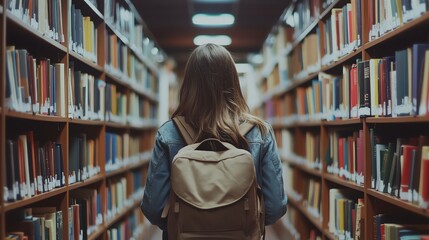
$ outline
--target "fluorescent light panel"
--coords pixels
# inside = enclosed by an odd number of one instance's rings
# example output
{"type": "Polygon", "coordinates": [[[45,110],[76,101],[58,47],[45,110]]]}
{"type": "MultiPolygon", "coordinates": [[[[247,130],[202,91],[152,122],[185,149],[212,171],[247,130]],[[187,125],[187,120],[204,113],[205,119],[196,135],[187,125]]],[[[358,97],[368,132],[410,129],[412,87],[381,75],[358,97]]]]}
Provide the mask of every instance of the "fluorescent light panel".
{"type": "Polygon", "coordinates": [[[233,15],[224,13],[222,14],[208,14],[198,13],[200,14],[195,14],[192,18],[192,20],[193,24],[197,25],[206,26],[214,26],[212,27],[221,26],[227,26],[231,25],[235,22],[235,18],[233,15]]]}
{"type": "Polygon", "coordinates": [[[232,41],[230,37],[226,35],[199,35],[195,37],[193,41],[195,45],[201,45],[209,43],[212,43],[225,46],[228,45],[230,45],[232,41]]]}

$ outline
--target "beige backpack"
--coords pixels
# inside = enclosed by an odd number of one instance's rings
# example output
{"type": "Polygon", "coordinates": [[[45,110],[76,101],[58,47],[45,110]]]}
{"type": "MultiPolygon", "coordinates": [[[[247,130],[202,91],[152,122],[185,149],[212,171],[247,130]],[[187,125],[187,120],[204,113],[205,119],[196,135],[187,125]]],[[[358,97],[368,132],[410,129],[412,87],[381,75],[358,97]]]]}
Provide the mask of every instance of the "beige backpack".
{"type": "MultiPolygon", "coordinates": [[[[171,190],[169,200],[163,212],[163,217],[168,217],[168,240],[175,240],[191,239],[195,240],[232,239],[261,239],[264,235],[264,206],[262,194],[256,180],[256,174],[252,156],[247,150],[239,149],[228,143],[213,139],[208,139],[194,144],[194,133],[191,127],[186,123],[182,117],[175,117],[174,121],[188,145],[179,150],[171,164],[171,190]]],[[[243,136],[254,126],[245,123],[240,125],[240,132],[243,136]]]]}

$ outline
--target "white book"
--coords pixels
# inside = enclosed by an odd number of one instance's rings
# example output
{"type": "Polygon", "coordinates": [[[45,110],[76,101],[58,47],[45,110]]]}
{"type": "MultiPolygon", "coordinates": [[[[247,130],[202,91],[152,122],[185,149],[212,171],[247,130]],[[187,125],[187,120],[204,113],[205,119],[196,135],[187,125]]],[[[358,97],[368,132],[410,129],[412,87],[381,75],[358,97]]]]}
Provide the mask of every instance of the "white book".
{"type": "Polygon", "coordinates": [[[19,137],[19,141],[21,141],[23,148],[24,165],[25,177],[25,181],[26,195],[29,197],[31,197],[31,185],[30,174],[29,174],[31,170],[30,169],[29,161],[28,156],[27,137],[26,135],[20,135],[19,137]]]}

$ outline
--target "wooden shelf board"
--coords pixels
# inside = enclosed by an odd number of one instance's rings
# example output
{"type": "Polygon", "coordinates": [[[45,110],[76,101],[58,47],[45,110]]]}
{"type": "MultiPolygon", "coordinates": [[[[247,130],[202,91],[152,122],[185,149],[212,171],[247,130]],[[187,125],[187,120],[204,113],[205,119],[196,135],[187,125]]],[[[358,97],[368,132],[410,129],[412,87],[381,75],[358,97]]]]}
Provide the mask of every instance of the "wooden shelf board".
{"type": "Polygon", "coordinates": [[[133,87],[133,84],[131,84],[131,89],[137,94],[149,100],[149,101],[157,103],[159,100],[157,95],[146,90],[144,90],[136,88],[133,87]]]}
{"type": "Polygon", "coordinates": [[[335,240],[337,239],[333,233],[332,235],[331,231],[330,233],[328,229],[323,229],[323,233],[325,236],[327,238],[331,240],[335,240]]]}
{"type": "Polygon", "coordinates": [[[288,200],[291,204],[295,206],[295,208],[299,210],[305,217],[307,219],[317,228],[318,228],[320,232],[323,232],[322,225],[322,224],[319,220],[314,217],[308,212],[306,208],[303,204],[303,201],[296,201],[288,196],[288,200]]]}
{"type": "Polygon", "coordinates": [[[119,39],[120,40],[126,45],[129,47],[129,41],[127,37],[114,27],[112,23],[108,22],[105,22],[105,23],[108,28],[108,30],[109,30],[115,34],[119,39]]]}
{"type": "Polygon", "coordinates": [[[429,124],[429,116],[415,116],[417,117],[409,116],[406,116],[402,117],[370,117],[366,118],[366,122],[369,123],[411,123],[428,122],[429,124]]]}
{"type": "Polygon", "coordinates": [[[360,54],[362,54],[363,47],[358,47],[360,48],[356,49],[352,52],[351,53],[344,56],[335,62],[330,64],[331,65],[323,66],[322,65],[321,71],[324,72],[328,71],[334,68],[339,67],[344,65],[344,63],[356,57],[360,54]]]}
{"type": "Polygon", "coordinates": [[[310,120],[306,121],[297,121],[294,125],[297,127],[318,127],[322,125],[322,121],[320,120],[310,120]]]}
{"type": "Polygon", "coordinates": [[[336,0],[329,5],[331,6],[329,6],[320,14],[319,19],[321,20],[326,17],[331,13],[331,10],[342,0],[336,0]]]}
{"type": "Polygon", "coordinates": [[[105,232],[104,226],[103,225],[99,225],[97,228],[97,230],[90,235],[88,236],[88,240],[94,240],[96,239],[100,236],[105,232]]]}
{"type": "Polygon", "coordinates": [[[393,38],[401,34],[402,34],[418,25],[422,24],[428,24],[429,22],[429,12],[426,12],[421,16],[409,22],[404,24],[396,29],[387,33],[380,37],[376,39],[364,44],[365,49],[369,49],[373,47],[383,43],[385,40],[393,38]]]}
{"type": "Polygon", "coordinates": [[[106,127],[115,128],[119,129],[128,128],[128,125],[126,124],[111,122],[106,121],[105,123],[106,127]]]}
{"type": "Polygon", "coordinates": [[[317,177],[321,177],[321,170],[319,169],[314,169],[307,166],[308,165],[298,163],[290,159],[282,157],[282,160],[287,163],[296,168],[300,169],[300,170],[317,177]]]}
{"type": "Polygon", "coordinates": [[[295,89],[299,86],[309,81],[317,78],[318,76],[319,71],[314,72],[316,73],[312,73],[305,77],[301,78],[294,78],[293,83],[290,90],[295,89]]]}
{"type": "Polygon", "coordinates": [[[367,189],[366,192],[370,195],[377,198],[394,205],[404,209],[410,212],[429,218],[429,209],[424,209],[410,203],[389,195],[385,193],[381,193],[373,189],[367,189]]]}
{"type": "Polygon", "coordinates": [[[137,58],[142,62],[143,62],[146,67],[152,72],[156,74],[158,74],[158,71],[156,66],[149,60],[147,56],[146,56],[140,51],[139,51],[137,46],[133,44],[129,43],[128,46],[132,51],[137,58]]]}
{"type": "Polygon", "coordinates": [[[339,120],[327,121],[322,121],[322,125],[327,126],[338,126],[349,125],[362,124],[363,120],[360,118],[354,118],[352,119],[339,120]]]}
{"type": "Polygon", "coordinates": [[[308,26],[305,30],[304,29],[295,40],[293,44],[293,49],[295,49],[298,44],[306,38],[309,33],[313,31],[314,28],[318,25],[318,21],[319,19],[317,18],[310,24],[308,26]]]}
{"type": "Polygon", "coordinates": [[[110,178],[115,176],[123,174],[129,171],[143,166],[149,163],[149,159],[145,159],[137,163],[126,165],[126,166],[119,169],[108,172],[106,172],[106,178],[110,178]]]}
{"type": "Polygon", "coordinates": [[[57,196],[66,192],[68,188],[64,187],[60,187],[62,188],[57,188],[52,190],[52,191],[33,196],[34,197],[28,198],[27,198],[13,202],[7,203],[5,203],[4,208],[5,212],[9,211],[26,206],[40,201],[45,200],[52,197],[57,196]]]}
{"type": "Polygon", "coordinates": [[[351,188],[357,191],[364,192],[364,186],[358,185],[355,183],[341,178],[337,176],[333,175],[329,173],[324,173],[323,176],[326,179],[331,182],[341,185],[345,187],[351,188]]]}
{"type": "Polygon", "coordinates": [[[102,13],[101,13],[99,9],[98,9],[88,0],[83,0],[83,1],[88,7],[96,16],[102,20],[104,19],[104,17],[102,13]]]}
{"type": "Polygon", "coordinates": [[[87,186],[92,184],[103,180],[103,175],[101,174],[99,174],[95,176],[90,178],[83,181],[77,182],[72,184],[68,186],[69,191],[70,191],[87,186]]]}
{"type": "Polygon", "coordinates": [[[7,116],[5,117],[14,118],[25,119],[34,121],[34,120],[38,121],[49,122],[58,122],[63,123],[67,122],[67,118],[63,117],[54,116],[42,115],[34,115],[31,113],[26,113],[11,111],[7,111],[5,115],[7,116]]]}
{"type": "Polygon", "coordinates": [[[71,50],[70,49],[69,54],[70,56],[84,64],[93,69],[99,72],[103,72],[104,68],[105,67],[102,67],[96,63],[94,63],[90,60],[71,50]]]}
{"type": "Polygon", "coordinates": [[[104,71],[106,75],[106,77],[107,77],[112,80],[116,83],[126,88],[130,88],[130,83],[123,80],[116,76],[109,70],[105,68],[104,67],[104,71]]]}
{"type": "Polygon", "coordinates": [[[68,121],[70,124],[85,125],[96,126],[100,126],[104,125],[105,122],[104,121],[96,120],[90,120],[74,119],[68,119],[68,121]]]}
{"type": "Polygon", "coordinates": [[[41,40],[42,40],[48,44],[53,46],[64,53],[68,52],[67,51],[67,47],[56,41],[50,38],[45,36],[41,33],[34,29],[30,26],[23,22],[17,17],[12,13],[6,10],[6,14],[7,20],[11,22],[19,28],[21,28],[21,29],[16,31],[24,30],[24,32],[26,32],[30,33],[34,36],[41,40]]]}

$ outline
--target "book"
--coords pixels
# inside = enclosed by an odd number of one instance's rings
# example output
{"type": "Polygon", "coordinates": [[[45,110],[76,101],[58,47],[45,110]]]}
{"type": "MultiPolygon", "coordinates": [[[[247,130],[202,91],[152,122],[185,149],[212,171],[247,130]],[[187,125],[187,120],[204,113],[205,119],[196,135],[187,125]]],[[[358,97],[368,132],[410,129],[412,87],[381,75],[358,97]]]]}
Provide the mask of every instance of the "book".
{"type": "Polygon", "coordinates": [[[412,49],[412,70],[411,68],[412,74],[412,113],[415,117],[415,115],[420,115],[418,110],[420,109],[420,101],[422,92],[423,78],[423,71],[425,67],[425,52],[429,50],[429,44],[413,44],[412,49]]]}
{"type": "Polygon", "coordinates": [[[417,147],[412,145],[403,145],[401,146],[402,150],[402,160],[401,158],[402,165],[401,178],[400,199],[409,201],[409,188],[410,178],[412,158],[412,152],[417,150],[417,147]]]}

